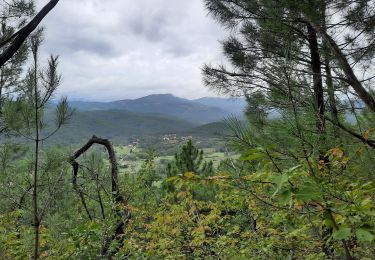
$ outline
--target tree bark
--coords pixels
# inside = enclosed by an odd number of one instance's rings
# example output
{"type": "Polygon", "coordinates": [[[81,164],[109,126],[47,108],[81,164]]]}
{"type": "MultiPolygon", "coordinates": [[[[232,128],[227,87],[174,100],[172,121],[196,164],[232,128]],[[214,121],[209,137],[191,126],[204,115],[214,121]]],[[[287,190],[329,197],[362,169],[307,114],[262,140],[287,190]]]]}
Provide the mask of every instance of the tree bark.
{"type": "Polygon", "coordinates": [[[324,114],[325,110],[323,86],[321,70],[321,62],[318,45],[318,41],[316,32],[312,26],[309,23],[307,26],[310,52],[311,60],[311,67],[313,74],[314,103],[317,116],[317,121],[316,126],[319,134],[323,134],[325,131],[325,125],[324,114]]]}

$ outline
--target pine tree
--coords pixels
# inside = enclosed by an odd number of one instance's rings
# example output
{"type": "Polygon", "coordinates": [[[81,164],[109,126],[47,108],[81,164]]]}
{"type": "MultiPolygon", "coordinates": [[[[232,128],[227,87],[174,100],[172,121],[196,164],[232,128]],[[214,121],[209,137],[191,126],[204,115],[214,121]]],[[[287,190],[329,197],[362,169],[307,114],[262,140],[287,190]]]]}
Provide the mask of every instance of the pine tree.
{"type": "Polygon", "coordinates": [[[180,152],[175,154],[174,162],[168,164],[167,168],[168,176],[174,176],[178,174],[182,174],[190,172],[203,176],[207,176],[212,175],[213,171],[213,166],[212,161],[207,162],[203,159],[204,154],[203,150],[200,150],[194,146],[192,140],[190,140],[184,145],[183,145],[180,152]]]}
{"type": "MultiPolygon", "coordinates": [[[[205,0],[206,7],[217,20],[225,26],[231,28],[232,36],[223,42],[224,51],[231,64],[230,69],[223,65],[215,66],[205,66],[203,70],[206,85],[217,91],[229,94],[256,97],[260,92],[264,100],[263,105],[276,109],[279,113],[300,114],[302,108],[309,118],[315,117],[315,122],[311,120],[308,131],[316,131],[321,144],[333,138],[326,135],[327,122],[336,128],[333,140],[338,137],[337,127],[359,140],[375,147],[371,141],[366,141],[357,134],[344,126],[338,110],[345,112],[351,109],[351,106],[343,105],[342,97],[346,95],[350,101],[354,97],[359,99],[374,113],[375,101],[370,88],[374,78],[370,65],[374,57],[374,43],[373,38],[375,26],[371,23],[374,13],[373,1],[306,1],[257,1],[253,0],[227,1],[205,0]],[[345,32],[343,37],[335,37],[335,31],[345,32]],[[362,79],[355,75],[356,70],[364,72],[362,79]],[[328,111],[332,112],[332,117],[328,116],[328,111]],[[345,28],[352,28],[348,32],[345,28]]],[[[317,148],[323,151],[326,147],[317,148]]]]}
{"type": "Polygon", "coordinates": [[[54,197],[55,189],[51,189],[62,179],[61,175],[52,177],[41,173],[43,161],[48,159],[43,156],[42,144],[55,134],[70,118],[73,112],[69,107],[66,98],[62,98],[55,108],[55,120],[48,128],[44,116],[46,108],[61,82],[61,75],[57,72],[58,62],[58,56],[51,56],[46,69],[40,69],[39,50],[42,43],[42,29],[38,29],[30,38],[30,51],[32,54],[32,66],[28,71],[22,86],[20,86],[18,96],[16,101],[11,101],[7,107],[15,106],[17,110],[4,108],[9,113],[7,117],[12,119],[8,124],[9,131],[13,132],[17,135],[33,142],[34,146],[32,159],[30,162],[30,169],[33,173],[26,176],[32,176],[25,190],[30,190],[32,198],[33,220],[35,241],[34,250],[34,259],[38,259],[40,254],[40,229],[47,210],[50,206],[54,197]],[[45,185],[44,189],[40,188],[45,185]]]}

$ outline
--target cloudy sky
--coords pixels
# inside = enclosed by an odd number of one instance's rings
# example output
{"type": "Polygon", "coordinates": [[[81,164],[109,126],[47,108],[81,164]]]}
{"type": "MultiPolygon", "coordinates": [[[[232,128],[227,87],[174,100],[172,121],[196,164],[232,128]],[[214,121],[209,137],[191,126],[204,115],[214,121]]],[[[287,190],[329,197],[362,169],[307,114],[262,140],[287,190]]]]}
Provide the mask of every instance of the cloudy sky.
{"type": "MultiPolygon", "coordinates": [[[[50,53],[60,54],[60,70],[63,75],[63,83],[59,91],[59,95],[65,95],[72,99],[95,100],[105,101],[139,97],[150,94],[161,93],[171,93],[181,97],[192,98],[216,95],[202,85],[201,68],[204,63],[210,63],[215,64],[223,61],[219,40],[224,39],[225,31],[209,16],[204,8],[203,0],[113,0],[109,1],[97,0],[61,0],[57,6],[48,16],[42,24],[46,27],[45,42],[43,49],[44,56],[50,53]]],[[[38,0],[38,9],[43,6],[48,0],[38,0]]]]}

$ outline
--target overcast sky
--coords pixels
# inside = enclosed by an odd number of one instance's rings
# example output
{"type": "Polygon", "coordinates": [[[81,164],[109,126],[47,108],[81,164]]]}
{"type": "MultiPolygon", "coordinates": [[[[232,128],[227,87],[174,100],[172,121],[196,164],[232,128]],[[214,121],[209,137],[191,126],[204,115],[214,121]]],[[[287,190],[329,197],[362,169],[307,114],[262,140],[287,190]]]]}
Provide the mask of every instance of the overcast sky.
{"type": "MultiPolygon", "coordinates": [[[[210,63],[215,64],[222,61],[222,51],[219,43],[224,37],[224,30],[209,16],[204,8],[203,0],[62,0],[48,16],[42,24],[46,27],[45,40],[43,51],[44,56],[51,53],[60,55],[60,70],[63,75],[63,83],[59,91],[59,95],[65,95],[72,99],[95,100],[105,101],[139,97],[150,94],[161,93],[171,93],[181,97],[192,98],[216,95],[202,85],[201,68],[204,63],[210,63]]],[[[45,4],[48,0],[38,0],[38,10],[45,4]]]]}

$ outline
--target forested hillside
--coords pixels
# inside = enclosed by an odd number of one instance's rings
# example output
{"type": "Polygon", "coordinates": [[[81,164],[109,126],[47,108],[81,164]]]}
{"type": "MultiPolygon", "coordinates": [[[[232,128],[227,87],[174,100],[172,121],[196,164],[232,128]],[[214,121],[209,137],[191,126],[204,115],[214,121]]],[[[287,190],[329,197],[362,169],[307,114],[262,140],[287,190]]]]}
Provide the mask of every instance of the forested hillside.
{"type": "MultiPolygon", "coordinates": [[[[64,88],[65,73],[74,73],[63,61],[64,55],[45,55],[43,46],[48,39],[46,32],[48,17],[68,13],[69,1],[52,0],[48,1],[0,0],[0,200],[0,259],[337,259],[375,259],[375,59],[375,0],[270,1],[266,0],[202,0],[191,6],[184,0],[185,12],[204,4],[204,11],[226,31],[220,43],[224,57],[202,62],[201,76],[206,87],[223,98],[183,99],[170,94],[146,95],[142,98],[108,102],[68,102],[72,97],[62,97],[59,91],[64,88]],[[62,13],[53,13],[61,7],[62,13]]],[[[147,27],[147,20],[137,21],[121,19],[121,36],[111,32],[96,35],[95,39],[116,35],[125,49],[131,40],[131,32],[142,37],[132,44],[143,45],[142,39],[156,45],[166,42],[168,46],[165,59],[157,56],[164,51],[158,48],[149,65],[139,61],[143,56],[138,51],[130,51],[120,59],[132,61],[127,71],[136,74],[139,66],[151,74],[162,69],[150,70],[155,64],[164,65],[175,58],[190,78],[188,62],[196,63],[199,55],[184,56],[188,49],[170,47],[183,31],[186,42],[193,41],[195,31],[201,29],[193,25],[205,21],[197,18],[188,32],[179,30],[170,36],[173,27],[168,19],[182,14],[172,8],[176,1],[161,6],[121,0],[115,7],[132,6],[131,13],[140,8],[150,15],[153,26],[147,27]],[[161,18],[160,11],[167,9],[171,17],[161,18]]],[[[99,76],[110,72],[100,64],[101,55],[110,60],[110,66],[121,65],[115,58],[119,50],[104,40],[92,43],[84,33],[91,28],[87,23],[68,17],[78,23],[74,29],[85,28],[75,35],[83,42],[73,44],[63,37],[70,31],[64,29],[58,40],[78,49],[73,55],[86,55],[84,62],[93,63],[102,70],[89,76],[90,94],[96,83],[121,83],[117,76],[105,82],[99,76]]],[[[117,27],[117,16],[105,16],[109,10],[103,6],[83,1],[73,10],[81,17],[95,17],[95,33],[102,26],[117,27]],[[100,14],[93,11],[99,6],[100,14]]],[[[209,30],[197,34],[203,39],[197,51],[208,52],[203,45],[208,39],[209,30]]],[[[88,69],[80,64],[72,70],[79,70],[79,79],[88,69]]],[[[168,78],[176,80],[176,69],[171,66],[168,78]]],[[[138,81],[139,92],[144,86],[146,76],[138,81]]],[[[107,94],[114,89],[101,87],[102,95],[107,94]]],[[[159,79],[149,86],[159,86],[159,79]]],[[[179,26],[189,26],[190,22],[184,22],[179,26]]],[[[112,94],[125,93],[128,88],[112,94]]]]}
{"type": "MultiPolygon", "coordinates": [[[[77,101],[69,102],[69,105],[75,110],[69,123],[51,138],[49,144],[56,144],[73,146],[80,142],[83,142],[93,135],[101,136],[109,139],[116,144],[128,145],[134,139],[147,139],[149,136],[153,136],[160,140],[164,135],[173,134],[177,134],[181,136],[189,136],[198,138],[203,137],[210,139],[216,136],[223,134],[227,128],[223,122],[227,118],[238,115],[241,120],[244,120],[245,101],[241,99],[207,98],[202,98],[198,100],[189,100],[175,97],[168,94],[163,94],[159,95],[153,95],[133,100],[109,102],[95,102],[77,101]],[[233,107],[229,107],[232,103],[233,107]]],[[[53,101],[46,113],[47,120],[53,120],[54,114],[54,105],[53,101]]],[[[47,126],[46,131],[50,130],[47,126]]]]}
{"type": "Polygon", "coordinates": [[[62,144],[76,144],[80,142],[83,142],[93,135],[96,135],[111,139],[113,141],[119,144],[128,144],[129,138],[141,138],[148,135],[156,135],[160,136],[164,134],[179,133],[186,132],[196,127],[198,123],[193,123],[174,117],[158,114],[151,114],[137,113],[119,110],[101,110],[99,111],[77,111],[72,115],[71,122],[68,124],[52,138],[53,141],[62,144]]]}

